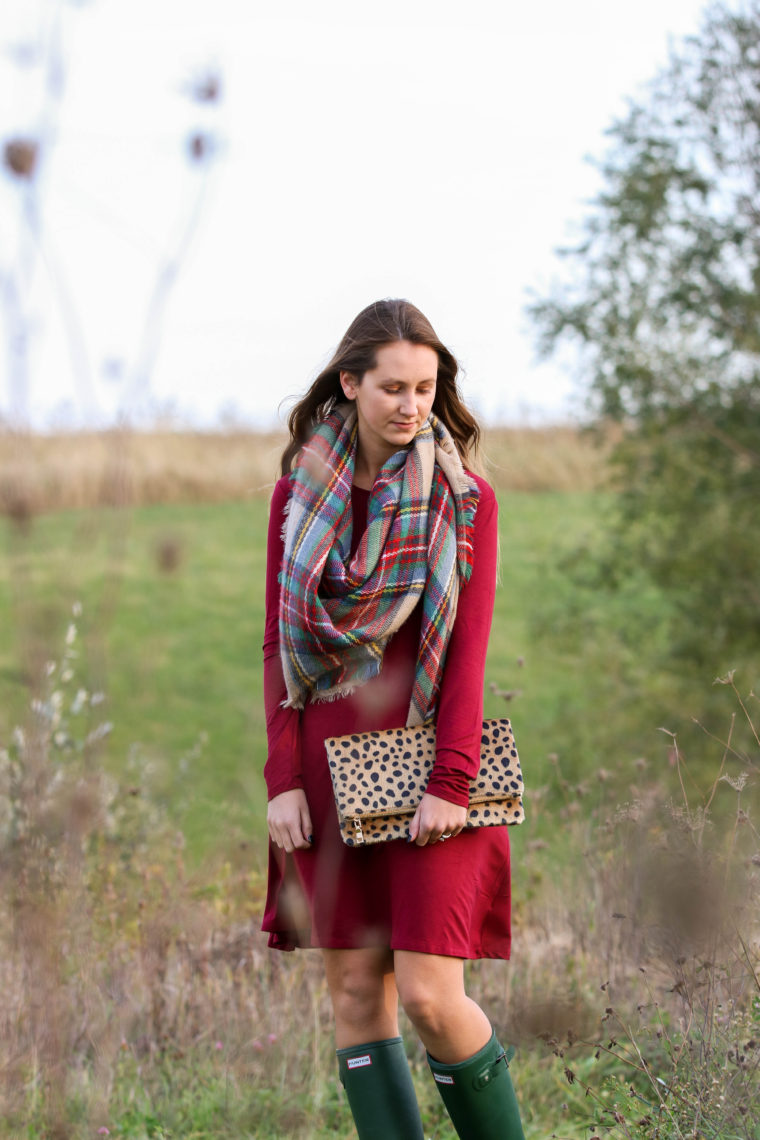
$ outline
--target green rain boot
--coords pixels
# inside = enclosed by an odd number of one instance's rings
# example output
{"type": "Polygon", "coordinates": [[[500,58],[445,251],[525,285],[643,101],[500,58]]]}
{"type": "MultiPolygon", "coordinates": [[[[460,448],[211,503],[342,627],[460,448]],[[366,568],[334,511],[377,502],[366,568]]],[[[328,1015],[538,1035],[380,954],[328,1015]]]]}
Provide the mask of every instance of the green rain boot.
{"type": "Polygon", "coordinates": [[[525,1140],[516,1098],[508,1066],[514,1051],[507,1052],[501,1047],[494,1032],[489,1042],[473,1056],[463,1062],[452,1064],[442,1064],[428,1055],[428,1061],[440,1093],[460,1140],[525,1140]]]}
{"type": "Polygon", "coordinates": [[[388,1039],[337,1050],[340,1079],[345,1089],[360,1140],[425,1140],[418,1106],[409,1067],[401,1037],[388,1039]]]}

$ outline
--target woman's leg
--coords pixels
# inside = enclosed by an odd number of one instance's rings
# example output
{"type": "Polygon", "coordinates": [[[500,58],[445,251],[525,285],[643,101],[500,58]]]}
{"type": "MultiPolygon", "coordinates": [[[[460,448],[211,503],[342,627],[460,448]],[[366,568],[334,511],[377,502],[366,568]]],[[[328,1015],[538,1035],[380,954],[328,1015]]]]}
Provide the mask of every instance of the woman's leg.
{"type": "Polygon", "coordinates": [[[340,1048],[375,1040],[398,1036],[398,998],[395,985],[393,955],[389,948],[364,948],[346,950],[326,949],[322,951],[327,981],[334,1013],[336,1032],[336,1046],[340,1048]]]}
{"type": "Polygon", "coordinates": [[[323,950],[327,980],[335,1016],[337,1053],[340,1079],[344,1086],[360,1140],[424,1140],[418,1105],[402,1040],[398,1033],[398,1001],[393,970],[393,957],[389,948],[350,950],[323,950]]]}
{"type": "Polygon", "coordinates": [[[485,1014],[465,993],[463,960],[403,951],[395,951],[396,981],[401,1002],[428,1050],[428,1060],[440,1094],[461,1140],[525,1140],[518,1107],[509,1072],[507,1053],[500,1046],[485,1014]]]}
{"type": "Polygon", "coordinates": [[[445,1064],[460,1062],[471,1056],[487,1042],[492,1034],[489,1019],[476,1003],[466,995],[464,984],[464,964],[462,959],[397,950],[394,955],[396,982],[402,1005],[430,1054],[445,1064]]]}

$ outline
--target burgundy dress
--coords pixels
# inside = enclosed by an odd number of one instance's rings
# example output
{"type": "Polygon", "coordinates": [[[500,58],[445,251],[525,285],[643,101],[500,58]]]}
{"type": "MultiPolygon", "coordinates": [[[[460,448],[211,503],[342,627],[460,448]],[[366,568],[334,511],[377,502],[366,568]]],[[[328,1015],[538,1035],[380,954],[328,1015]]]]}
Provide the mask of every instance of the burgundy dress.
{"type": "MultiPolygon", "coordinates": [[[[324,743],[326,737],[403,726],[408,713],[420,631],[420,605],[388,643],[380,676],[334,702],[309,703],[300,711],[281,707],[286,694],[278,644],[279,572],[283,553],[282,530],[290,480],[282,477],[274,487],[269,524],[264,653],[264,673],[268,755],[265,771],[269,800],[289,789],[304,788],[313,825],[312,848],[287,855],[270,842],[268,893],[263,923],[271,947],[288,951],[300,946],[347,948],[377,946],[465,958],[509,958],[510,946],[510,873],[508,829],[503,826],[465,831],[449,840],[422,847],[399,840],[350,849],[341,841],[324,743]]],[[[479,478],[480,495],[473,534],[473,570],[469,583],[461,590],[454,628],[450,639],[438,705],[436,760],[427,791],[451,802],[467,804],[469,779],[478,771],[486,652],[495,595],[497,547],[497,506],[492,488],[479,478]]],[[[352,489],[354,551],[366,526],[369,491],[352,489]]]]}

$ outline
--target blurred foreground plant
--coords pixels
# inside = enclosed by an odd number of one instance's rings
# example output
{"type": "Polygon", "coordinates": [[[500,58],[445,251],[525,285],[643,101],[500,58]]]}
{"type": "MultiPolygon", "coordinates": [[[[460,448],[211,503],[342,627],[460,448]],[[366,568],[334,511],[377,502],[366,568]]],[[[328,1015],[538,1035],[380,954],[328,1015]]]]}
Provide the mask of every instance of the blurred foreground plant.
{"type": "Polygon", "coordinates": [[[99,715],[107,699],[81,685],[77,620],[69,623],[61,659],[46,664],[25,725],[17,727],[0,753],[0,1071],[0,1132],[4,1135],[59,1137],[90,1135],[95,1124],[121,1135],[159,1135],[167,1081],[179,1081],[170,1115],[188,1113],[206,1079],[227,1088],[242,1084],[235,1099],[238,1115],[279,1121],[281,1109],[297,1121],[321,1103],[325,1072],[322,1064],[325,988],[310,955],[284,968],[278,957],[268,955],[257,929],[264,882],[247,851],[203,868],[202,877],[188,875],[182,859],[183,843],[151,790],[151,766],[135,752],[128,764],[129,785],[106,774],[100,762],[111,724],[99,715]],[[297,1070],[305,1105],[272,1107],[272,1092],[297,1070]],[[294,1042],[287,1030],[291,999],[308,1019],[294,1042]],[[136,1121],[152,1117],[159,1123],[141,1132],[136,1121]],[[119,1099],[127,1082],[129,1109],[119,1099]]]}
{"type": "MultiPolygon", "coordinates": [[[[106,697],[86,690],[77,612],[67,630],[60,659],[44,667],[28,718],[0,754],[0,1135],[35,1140],[107,1135],[134,1138],[181,1136],[308,1138],[351,1135],[335,1073],[329,1005],[318,955],[270,953],[258,929],[264,890],[259,853],[241,845],[190,875],[184,864],[182,839],[171,826],[153,787],[152,766],[134,751],[123,783],[103,774],[103,752],[109,745],[106,697]]],[[[694,793],[678,741],[668,737],[666,764],[656,776],[641,757],[575,785],[564,778],[559,754],[552,764],[563,805],[537,787],[529,790],[529,826],[515,840],[515,961],[469,963],[470,991],[490,1011],[500,1035],[522,1045],[515,1073],[530,1140],[551,1135],[587,1140],[592,1136],[758,1140],[760,1036],[758,913],[759,842],[748,804],[758,766],[756,751],[737,748],[733,731],[722,745],[717,774],[702,796],[694,793]],[[550,811],[556,839],[540,840],[530,824],[550,811]]],[[[420,1048],[407,1036],[428,1136],[444,1136],[446,1127],[420,1048]]]]}
{"type": "MultiPolygon", "coordinates": [[[[608,969],[600,988],[606,1000],[600,1030],[589,1032],[588,1025],[559,1032],[557,1025],[542,1034],[561,1063],[570,1089],[594,1106],[589,1117],[576,1100],[576,1111],[596,1134],[669,1140],[756,1140],[760,1135],[760,839],[748,802],[756,781],[760,756],[733,747],[733,720],[716,774],[704,793],[694,789],[676,737],[670,733],[669,758],[677,774],[681,799],[671,799],[657,783],[609,813],[585,850],[586,870],[575,883],[576,925],[587,923],[586,935],[577,930],[573,948],[608,969]]],[[[756,746],[760,741],[748,709],[730,675],[723,680],[732,687],[756,746]]]]}

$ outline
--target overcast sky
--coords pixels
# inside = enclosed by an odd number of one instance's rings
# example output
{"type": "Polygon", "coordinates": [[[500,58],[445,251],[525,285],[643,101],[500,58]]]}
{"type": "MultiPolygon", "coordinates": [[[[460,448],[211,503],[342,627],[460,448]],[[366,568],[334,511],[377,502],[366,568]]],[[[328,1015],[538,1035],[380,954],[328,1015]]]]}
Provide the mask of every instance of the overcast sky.
{"type": "Polygon", "coordinates": [[[570,237],[598,183],[586,157],[604,152],[604,129],[667,59],[669,43],[698,30],[703,4],[694,0],[559,0],[519,7],[502,0],[383,0],[294,0],[278,4],[251,0],[1,0],[0,16],[0,143],[25,134],[50,139],[31,187],[5,173],[0,179],[0,326],[4,343],[22,324],[29,332],[26,376],[4,350],[0,362],[0,415],[30,417],[34,424],[106,422],[119,412],[174,409],[187,423],[210,424],[227,412],[262,425],[274,420],[281,399],[304,388],[361,307],[381,296],[407,296],[421,307],[464,365],[467,400],[488,420],[515,421],[567,418],[577,405],[579,385],[556,364],[538,366],[524,312],[527,290],[545,288],[557,266],[552,250],[570,237]],[[222,100],[203,107],[186,96],[188,83],[211,69],[222,78],[222,100]],[[187,232],[190,237],[180,274],[155,307],[157,277],[187,232]],[[213,163],[192,163],[186,138],[197,129],[213,132],[218,144],[213,163]],[[60,98],[45,98],[45,65],[58,36],[64,65],[60,98]],[[148,388],[141,386],[140,345],[151,363],[148,388]]]}

